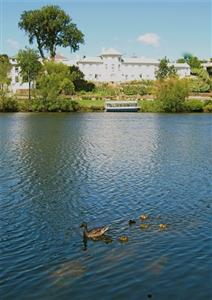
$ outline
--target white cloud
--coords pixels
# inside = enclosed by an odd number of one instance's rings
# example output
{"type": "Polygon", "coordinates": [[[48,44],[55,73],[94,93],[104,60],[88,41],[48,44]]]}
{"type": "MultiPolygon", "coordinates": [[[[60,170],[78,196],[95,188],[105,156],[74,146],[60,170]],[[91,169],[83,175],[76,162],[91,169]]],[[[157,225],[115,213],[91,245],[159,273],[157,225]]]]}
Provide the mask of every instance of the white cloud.
{"type": "Polygon", "coordinates": [[[17,41],[13,39],[9,38],[10,39],[6,39],[8,40],[6,41],[9,46],[14,50],[18,50],[20,47],[20,43],[17,41]]]}
{"type": "Polygon", "coordinates": [[[155,33],[147,33],[143,35],[140,35],[137,39],[137,41],[142,43],[148,45],[155,47],[159,47],[160,45],[160,37],[155,33]]]}

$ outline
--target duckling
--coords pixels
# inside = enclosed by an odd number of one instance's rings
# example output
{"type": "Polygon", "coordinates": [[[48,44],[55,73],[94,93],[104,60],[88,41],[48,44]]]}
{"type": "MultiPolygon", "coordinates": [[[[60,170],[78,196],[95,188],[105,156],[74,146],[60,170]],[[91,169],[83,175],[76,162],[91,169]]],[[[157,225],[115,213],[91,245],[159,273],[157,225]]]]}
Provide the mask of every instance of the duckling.
{"type": "Polygon", "coordinates": [[[167,229],[168,225],[166,224],[159,224],[159,228],[162,229],[167,229]]]}
{"type": "Polygon", "coordinates": [[[148,215],[144,214],[143,213],[140,217],[141,220],[143,221],[148,219],[150,217],[148,215]]]}
{"type": "Polygon", "coordinates": [[[88,231],[87,222],[86,224],[85,222],[80,225],[81,229],[83,227],[84,229],[84,233],[83,231],[84,238],[93,239],[100,237],[104,235],[107,230],[108,232],[109,227],[107,226],[100,227],[89,230],[88,231]]]}
{"type": "Polygon", "coordinates": [[[150,224],[141,224],[140,227],[142,229],[148,229],[150,226],[150,224]]]}
{"type": "Polygon", "coordinates": [[[131,225],[136,224],[136,221],[134,220],[129,220],[128,224],[131,225]]]}
{"type": "Polygon", "coordinates": [[[128,242],[128,237],[126,236],[121,236],[117,239],[121,242],[128,242]]]}

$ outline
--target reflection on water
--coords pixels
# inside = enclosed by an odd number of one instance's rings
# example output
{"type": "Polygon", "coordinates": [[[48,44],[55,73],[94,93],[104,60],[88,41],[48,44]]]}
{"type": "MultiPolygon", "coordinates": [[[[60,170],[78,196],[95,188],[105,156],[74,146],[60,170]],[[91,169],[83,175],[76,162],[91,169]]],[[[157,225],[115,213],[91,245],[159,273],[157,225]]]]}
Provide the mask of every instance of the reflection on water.
{"type": "Polygon", "coordinates": [[[104,235],[100,237],[90,238],[83,237],[83,250],[85,251],[87,250],[89,241],[94,242],[102,242],[106,244],[112,243],[113,241],[112,237],[108,235],[104,235]]]}
{"type": "Polygon", "coordinates": [[[71,277],[72,278],[74,278],[83,276],[86,271],[86,268],[82,264],[80,261],[68,261],[59,265],[57,269],[51,273],[51,277],[52,276],[54,280],[54,284],[61,286],[67,285],[70,284],[71,277]]]}
{"type": "Polygon", "coordinates": [[[147,299],[149,294],[156,299],[168,300],[183,299],[199,300],[212,298],[211,284],[209,279],[211,240],[211,202],[212,198],[211,185],[211,116],[206,114],[177,115],[120,113],[79,114],[27,114],[0,114],[0,269],[0,298],[8,300],[13,299],[132,299],[147,299]],[[85,220],[91,228],[106,224],[110,225],[110,231],[104,239],[96,241],[84,241],[79,225],[85,220]],[[128,243],[118,243],[119,236],[129,236],[128,243]],[[143,221],[139,219],[142,213],[148,215],[150,219],[143,221]],[[148,228],[141,230],[140,223],[149,224],[148,228]],[[165,230],[160,229],[159,224],[169,224],[165,230]],[[136,224],[129,226],[129,219],[136,220],[136,224]]]}

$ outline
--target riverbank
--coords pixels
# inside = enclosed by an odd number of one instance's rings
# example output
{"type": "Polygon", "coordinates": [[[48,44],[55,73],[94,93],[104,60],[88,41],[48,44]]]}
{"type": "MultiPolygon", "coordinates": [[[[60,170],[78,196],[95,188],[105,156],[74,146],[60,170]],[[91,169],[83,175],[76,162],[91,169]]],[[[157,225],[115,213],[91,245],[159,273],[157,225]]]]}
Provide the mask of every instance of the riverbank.
{"type": "MultiPolygon", "coordinates": [[[[28,99],[19,99],[12,97],[8,97],[0,100],[0,111],[3,112],[100,112],[104,111],[104,100],[96,98],[80,98],[76,99],[68,98],[60,98],[56,100],[51,100],[33,99],[29,101],[28,99]]],[[[183,108],[181,112],[212,112],[212,100],[205,100],[195,97],[197,98],[188,98],[185,102],[183,108]]],[[[155,99],[147,98],[138,100],[139,112],[148,112],[155,113],[164,112],[162,107],[161,102],[155,99]]]]}

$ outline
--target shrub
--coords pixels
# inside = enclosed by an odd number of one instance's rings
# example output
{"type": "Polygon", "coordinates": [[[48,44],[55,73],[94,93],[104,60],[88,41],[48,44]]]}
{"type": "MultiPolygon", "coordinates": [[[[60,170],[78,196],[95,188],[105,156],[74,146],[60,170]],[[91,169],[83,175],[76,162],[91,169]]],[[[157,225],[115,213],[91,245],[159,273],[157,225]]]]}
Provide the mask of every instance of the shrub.
{"type": "Polygon", "coordinates": [[[186,111],[191,112],[201,112],[203,111],[203,107],[204,105],[202,101],[197,99],[190,99],[192,100],[187,100],[185,103],[186,107],[186,111]]]}
{"type": "Polygon", "coordinates": [[[154,113],[163,112],[163,110],[161,102],[156,100],[144,100],[140,101],[140,111],[143,112],[150,112],[154,113]]]}
{"type": "Polygon", "coordinates": [[[16,99],[12,97],[10,97],[0,96],[0,111],[3,112],[17,112],[18,110],[18,103],[16,99]]]}
{"type": "Polygon", "coordinates": [[[185,111],[185,100],[187,96],[188,98],[188,91],[189,91],[187,83],[184,79],[171,78],[169,79],[156,82],[156,99],[160,102],[162,106],[162,110],[165,112],[181,112],[185,111]]]}
{"type": "Polygon", "coordinates": [[[77,91],[81,91],[90,92],[94,90],[95,88],[95,84],[91,82],[89,82],[83,79],[75,79],[73,83],[74,83],[75,90],[77,91]]]}
{"type": "Polygon", "coordinates": [[[204,112],[208,113],[212,113],[212,104],[209,104],[205,105],[203,109],[204,111],[204,112]]]}
{"type": "Polygon", "coordinates": [[[100,96],[108,97],[109,96],[115,96],[120,93],[120,89],[119,87],[115,87],[111,85],[108,84],[108,83],[104,83],[95,87],[95,93],[96,93],[100,96]]]}
{"type": "Polygon", "coordinates": [[[70,79],[66,78],[64,78],[61,82],[60,86],[61,92],[62,94],[67,95],[73,95],[75,91],[75,87],[73,83],[70,79]]]}
{"type": "Polygon", "coordinates": [[[138,95],[143,96],[141,95],[151,94],[153,89],[153,82],[149,80],[143,80],[139,81],[135,81],[128,83],[123,84],[122,87],[123,93],[126,95],[138,95]]]}
{"type": "Polygon", "coordinates": [[[60,97],[60,98],[54,100],[52,99],[49,100],[37,99],[32,100],[30,110],[36,112],[69,112],[76,111],[80,108],[79,107],[78,103],[74,101],[69,99],[65,99],[60,97]]]}
{"type": "Polygon", "coordinates": [[[198,78],[191,78],[187,79],[190,92],[206,92],[210,91],[210,86],[206,81],[205,83],[202,79],[198,78]]]}
{"type": "Polygon", "coordinates": [[[126,95],[145,95],[147,92],[145,86],[139,85],[132,85],[131,84],[123,86],[123,93],[126,95]]]}

